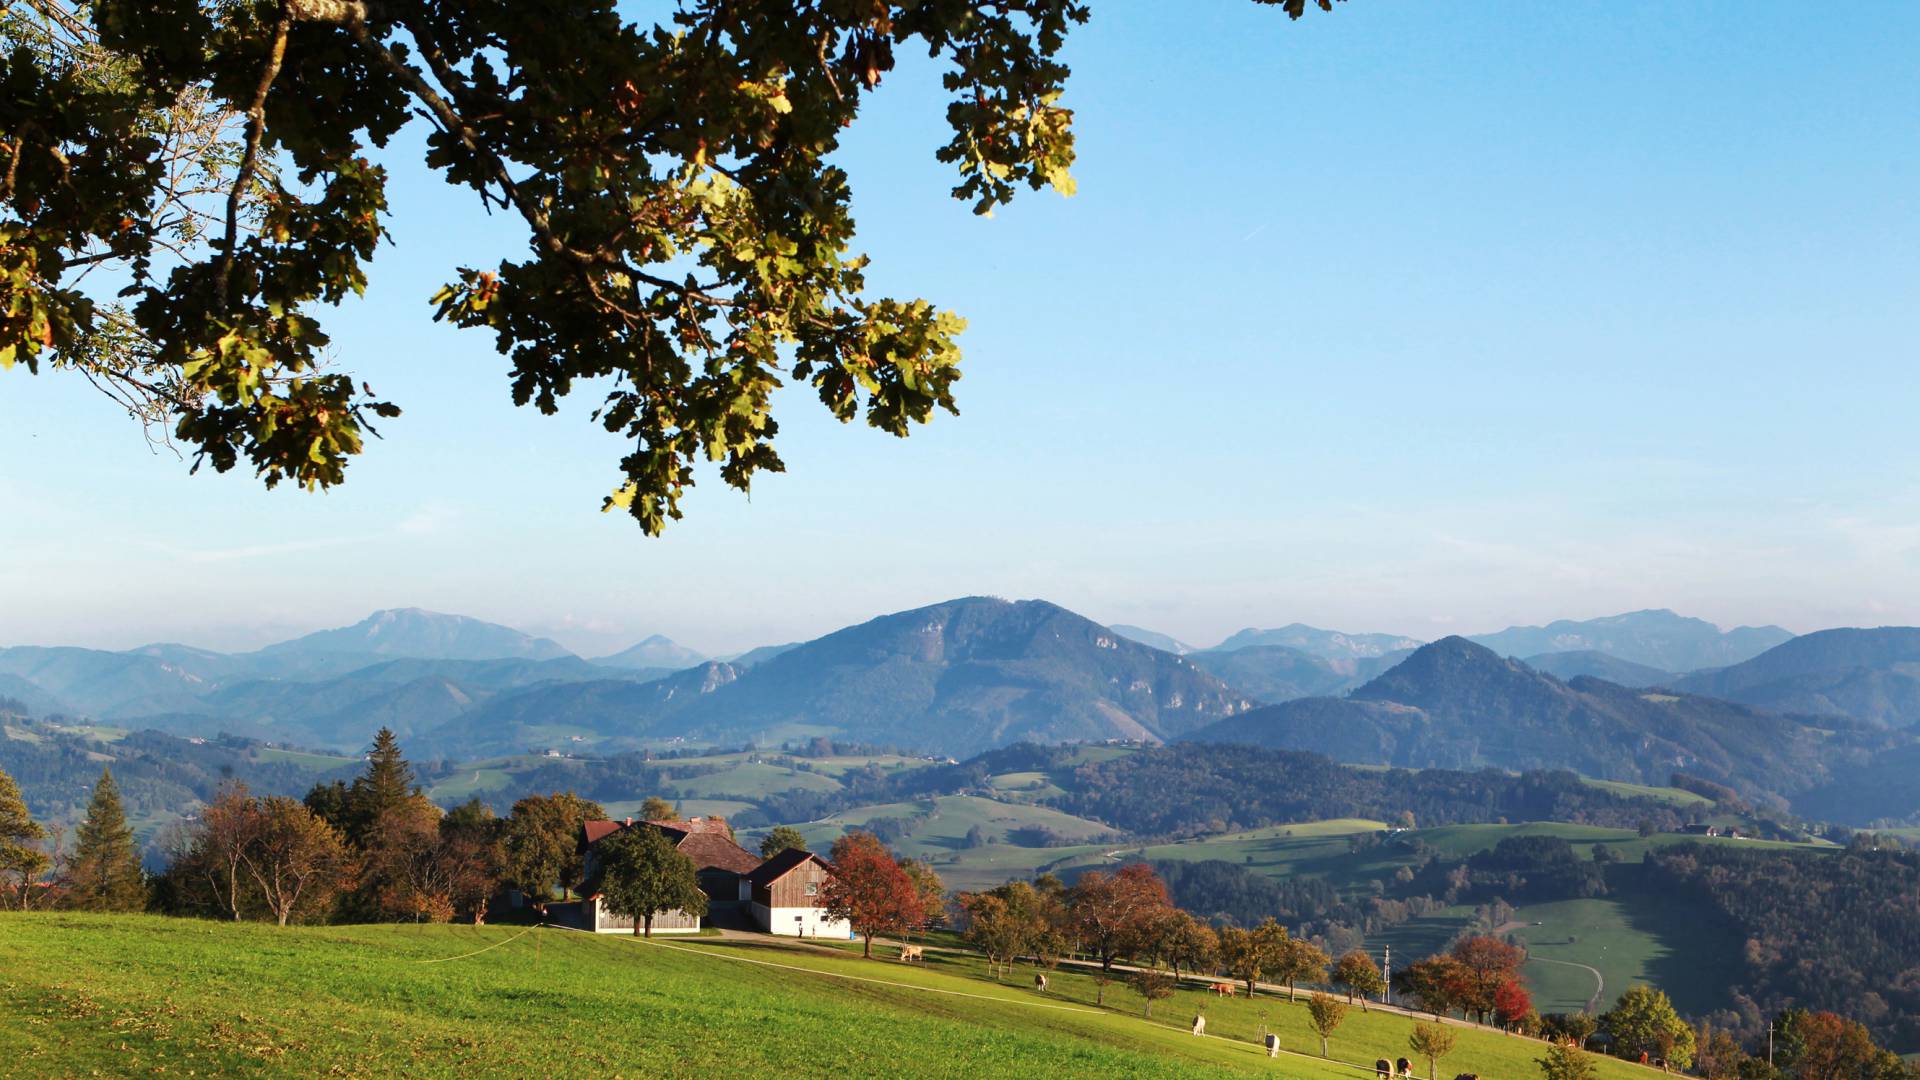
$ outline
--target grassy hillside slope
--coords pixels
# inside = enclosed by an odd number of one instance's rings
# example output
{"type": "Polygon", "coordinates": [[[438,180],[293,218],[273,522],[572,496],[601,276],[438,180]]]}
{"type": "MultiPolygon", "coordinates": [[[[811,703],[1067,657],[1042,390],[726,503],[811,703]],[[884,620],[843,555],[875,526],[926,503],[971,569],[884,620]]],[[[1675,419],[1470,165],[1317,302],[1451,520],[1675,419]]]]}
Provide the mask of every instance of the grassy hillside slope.
{"type": "MultiPolygon", "coordinates": [[[[1254,1074],[1329,1080],[1359,1072],[1305,1055],[1267,1061],[1250,1042],[1266,1023],[1295,1051],[1309,1047],[1304,1008],[1275,998],[1219,1003],[1193,990],[1161,1004],[1152,1023],[1137,1017],[1139,999],[1118,985],[1108,989],[1109,1009],[1093,1009],[1094,988],[1086,977],[1061,973],[1051,996],[983,979],[975,958],[938,956],[924,969],[816,949],[714,941],[665,944],[518,928],[354,926],[290,929],[159,918],[31,914],[0,917],[0,948],[9,958],[0,994],[0,1059],[14,1075],[145,1074],[267,1076],[438,1076],[590,1074],[604,1076],[1090,1076],[1187,1077],[1254,1074]],[[1215,1037],[1195,1039],[1179,1026],[1203,1008],[1215,1037]]],[[[1540,1043],[1463,1028],[1459,1047],[1442,1067],[1503,1076],[1529,1076],[1540,1043]]],[[[1403,1051],[1409,1019],[1354,1013],[1333,1041],[1333,1057],[1354,1062],[1403,1051]]],[[[1612,1061],[1602,1062],[1601,1080],[1627,1080],[1652,1074],[1612,1061]]]]}

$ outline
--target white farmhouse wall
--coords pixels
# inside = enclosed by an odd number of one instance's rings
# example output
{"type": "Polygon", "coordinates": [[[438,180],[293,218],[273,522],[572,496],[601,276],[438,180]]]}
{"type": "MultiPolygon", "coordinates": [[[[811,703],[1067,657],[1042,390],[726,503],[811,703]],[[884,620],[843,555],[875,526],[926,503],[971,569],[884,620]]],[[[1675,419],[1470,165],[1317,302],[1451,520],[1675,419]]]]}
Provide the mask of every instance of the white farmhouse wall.
{"type": "Polygon", "coordinates": [[[765,930],[773,935],[846,939],[852,937],[850,925],[845,919],[829,919],[819,907],[790,907],[770,908],[765,905],[754,903],[752,909],[756,922],[765,930]]]}

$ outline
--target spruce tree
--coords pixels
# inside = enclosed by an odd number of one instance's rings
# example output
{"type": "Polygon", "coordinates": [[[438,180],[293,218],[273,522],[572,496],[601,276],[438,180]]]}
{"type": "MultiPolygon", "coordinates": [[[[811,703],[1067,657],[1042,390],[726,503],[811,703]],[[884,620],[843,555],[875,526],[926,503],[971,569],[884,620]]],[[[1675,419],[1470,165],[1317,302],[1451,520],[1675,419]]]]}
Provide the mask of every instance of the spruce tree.
{"type": "Polygon", "coordinates": [[[48,836],[44,829],[30,817],[15,781],[4,771],[0,769],[0,886],[15,894],[10,897],[0,892],[0,906],[8,906],[7,901],[23,908],[26,903],[27,885],[39,877],[48,866],[49,859],[36,845],[48,836]]]}
{"type": "Polygon", "coordinates": [[[348,834],[356,844],[364,844],[368,835],[386,813],[403,805],[415,791],[415,774],[404,758],[396,737],[387,727],[381,727],[368,754],[366,769],[354,781],[348,793],[348,834]]]}
{"type": "Polygon", "coordinates": [[[75,852],[68,864],[67,880],[71,905],[79,909],[98,911],[137,911],[145,907],[146,888],[132,829],[127,823],[123,806],[109,768],[103,770],[84,821],[78,829],[75,852]]]}

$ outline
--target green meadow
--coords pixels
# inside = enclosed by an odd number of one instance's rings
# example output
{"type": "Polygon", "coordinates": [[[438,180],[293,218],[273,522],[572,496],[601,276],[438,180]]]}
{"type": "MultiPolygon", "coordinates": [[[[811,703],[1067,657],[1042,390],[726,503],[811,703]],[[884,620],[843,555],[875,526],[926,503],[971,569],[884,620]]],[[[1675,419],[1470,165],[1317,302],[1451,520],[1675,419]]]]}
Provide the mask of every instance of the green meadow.
{"type": "MultiPolygon", "coordinates": [[[[1374,1057],[1402,1055],[1411,1019],[1353,1010],[1332,1041],[1332,1060],[1321,1060],[1302,1006],[1271,995],[1228,1001],[1188,988],[1141,1017],[1141,999],[1119,982],[1106,988],[1106,1008],[1095,1007],[1098,990],[1088,975],[1056,971],[1051,994],[1037,994],[1024,967],[1004,984],[988,979],[973,955],[935,953],[924,967],[791,943],[705,939],[649,944],[623,935],[597,936],[526,927],[368,926],[289,928],[153,917],[34,913],[0,916],[0,1072],[7,1075],[346,1076],[596,1075],[610,1077],[791,1076],[1281,1076],[1325,1080],[1369,1074],[1374,1057]],[[1266,1030],[1277,1031],[1289,1054],[1270,1062],[1253,1042],[1266,1030]],[[1209,1038],[1194,1038],[1186,1028],[1196,1010],[1208,1016],[1209,1038]]],[[[1462,1027],[1458,1046],[1440,1070],[1507,1077],[1533,1076],[1539,1042],[1462,1027]]],[[[1601,1080],[1652,1076],[1625,1062],[1601,1061],[1601,1080]]]]}

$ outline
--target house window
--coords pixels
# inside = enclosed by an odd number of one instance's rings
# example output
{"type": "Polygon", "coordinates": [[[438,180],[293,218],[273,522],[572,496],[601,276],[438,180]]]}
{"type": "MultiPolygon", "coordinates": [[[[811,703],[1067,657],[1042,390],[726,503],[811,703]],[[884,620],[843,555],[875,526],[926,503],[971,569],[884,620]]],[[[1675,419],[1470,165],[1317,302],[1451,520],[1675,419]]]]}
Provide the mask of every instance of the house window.
{"type": "Polygon", "coordinates": [[[805,884],[805,895],[812,897],[817,895],[818,891],[818,882],[810,881],[805,884]]]}

